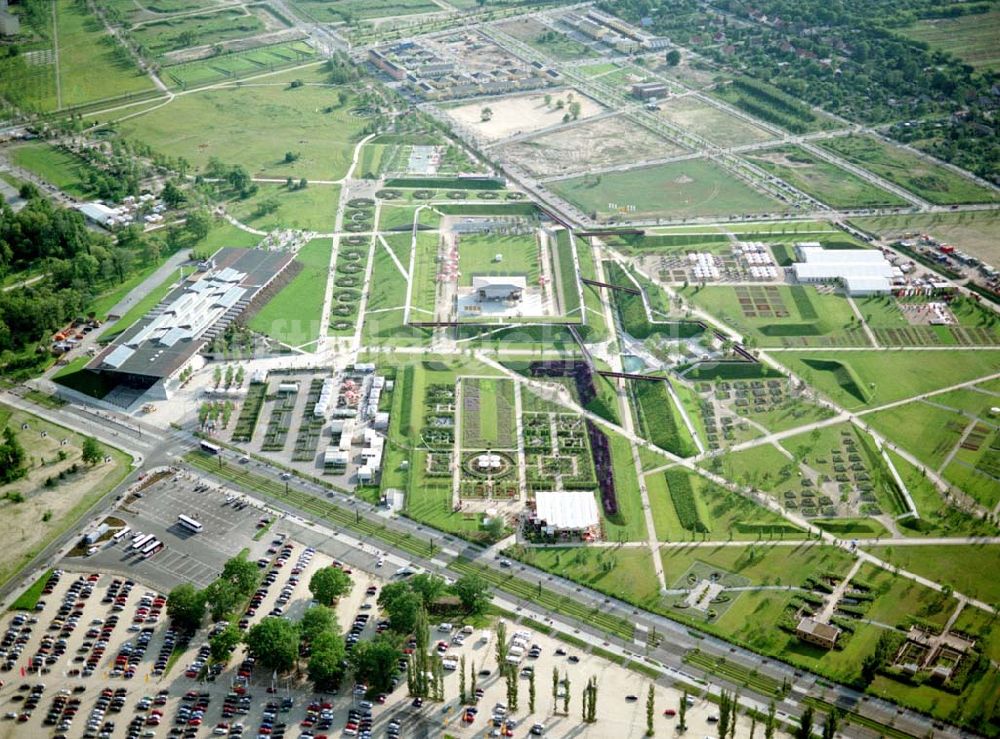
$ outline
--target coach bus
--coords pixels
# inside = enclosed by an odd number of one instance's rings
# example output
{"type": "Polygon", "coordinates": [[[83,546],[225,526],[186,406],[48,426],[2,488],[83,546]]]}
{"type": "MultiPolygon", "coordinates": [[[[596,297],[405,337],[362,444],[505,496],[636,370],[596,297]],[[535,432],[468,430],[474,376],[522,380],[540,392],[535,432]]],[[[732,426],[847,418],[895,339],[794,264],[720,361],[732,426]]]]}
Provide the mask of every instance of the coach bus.
{"type": "Polygon", "coordinates": [[[204,440],[200,442],[200,446],[203,451],[210,454],[216,455],[221,452],[221,447],[204,440]]]}
{"type": "Polygon", "coordinates": [[[131,548],[136,550],[141,549],[150,541],[155,537],[151,534],[146,534],[133,541],[131,548]]]}
{"type": "Polygon", "coordinates": [[[113,541],[118,542],[131,532],[131,528],[127,526],[117,532],[113,536],[113,541]]]}
{"type": "Polygon", "coordinates": [[[153,538],[144,546],[141,553],[143,554],[147,554],[162,544],[157,538],[153,538]]]}
{"type": "Polygon", "coordinates": [[[204,526],[196,520],[185,515],[182,514],[178,516],[178,523],[184,528],[194,533],[202,532],[204,526]]]}

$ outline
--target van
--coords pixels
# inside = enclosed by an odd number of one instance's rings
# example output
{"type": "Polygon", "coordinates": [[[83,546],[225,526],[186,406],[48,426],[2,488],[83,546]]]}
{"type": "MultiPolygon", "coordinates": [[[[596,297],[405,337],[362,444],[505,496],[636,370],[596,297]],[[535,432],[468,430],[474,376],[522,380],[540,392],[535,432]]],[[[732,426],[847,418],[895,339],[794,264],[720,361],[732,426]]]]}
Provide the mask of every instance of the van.
{"type": "Polygon", "coordinates": [[[453,625],[448,622],[444,622],[439,624],[437,628],[438,631],[444,633],[450,633],[453,629],[453,625]]]}

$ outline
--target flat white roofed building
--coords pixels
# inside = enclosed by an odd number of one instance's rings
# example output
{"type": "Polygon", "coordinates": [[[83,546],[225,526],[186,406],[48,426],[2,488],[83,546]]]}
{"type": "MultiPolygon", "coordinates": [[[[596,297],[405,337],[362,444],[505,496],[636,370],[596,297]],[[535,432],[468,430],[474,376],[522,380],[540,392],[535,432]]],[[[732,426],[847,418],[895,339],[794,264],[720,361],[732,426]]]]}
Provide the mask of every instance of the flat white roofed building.
{"type": "Polygon", "coordinates": [[[828,250],[810,242],[797,244],[795,248],[799,261],[793,265],[793,271],[798,283],[841,283],[849,295],[867,295],[891,292],[892,280],[902,276],[901,270],[890,263],[880,251],[863,249],[828,250]]]}
{"type": "Polygon", "coordinates": [[[540,491],[535,494],[535,518],[547,534],[569,533],[585,535],[596,532],[599,527],[600,518],[593,491],[540,491]]]}

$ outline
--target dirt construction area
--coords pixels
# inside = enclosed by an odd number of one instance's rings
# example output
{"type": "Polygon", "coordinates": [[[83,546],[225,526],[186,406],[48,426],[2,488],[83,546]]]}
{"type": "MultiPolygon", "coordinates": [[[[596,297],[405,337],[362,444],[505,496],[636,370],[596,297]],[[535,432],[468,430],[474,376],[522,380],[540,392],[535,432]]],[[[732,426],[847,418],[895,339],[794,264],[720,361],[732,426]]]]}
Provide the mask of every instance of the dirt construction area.
{"type": "Polygon", "coordinates": [[[545,93],[537,93],[497,98],[485,98],[477,102],[444,109],[446,113],[458,123],[484,140],[495,141],[512,136],[529,133],[562,123],[571,102],[578,102],[580,106],[579,120],[585,119],[602,112],[603,108],[599,103],[573,90],[563,89],[545,93]],[[481,120],[484,108],[492,110],[492,117],[486,121],[481,120]],[[546,105],[545,98],[550,95],[550,104],[546,105]],[[559,100],[563,102],[563,109],[558,108],[559,100]]]}
{"type": "Polygon", "coordinates": [[[497,150],[501,157],[539,177],[584,173],[594,169],[633,163],[644,159],[669,157],[685,153],[685,149],[656,135],[647,129],[621,116],[616,116],[563,128],[555,132],[503,145],[497,150]]]}

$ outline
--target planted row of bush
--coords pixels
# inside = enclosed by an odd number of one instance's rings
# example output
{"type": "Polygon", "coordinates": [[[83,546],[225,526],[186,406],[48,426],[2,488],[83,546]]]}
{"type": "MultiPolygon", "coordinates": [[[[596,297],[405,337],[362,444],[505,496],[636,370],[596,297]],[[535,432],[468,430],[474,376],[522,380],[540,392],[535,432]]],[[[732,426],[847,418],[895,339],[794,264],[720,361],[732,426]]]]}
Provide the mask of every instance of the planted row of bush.
{"type": "Polygon", "coordinates": [[[707,533],[709,529],[700,517],[694,491],[687,473],[679,470],[667,470],[665,475],[670,495],[680,523],[686,530],[697,533],[707,533]]]}
{"type": "Polygon", "coordinates": [[[587,427],[596,476],[601,493],[601,499],[605,514],[609,517],[616,516],[619,512],[613,473],[613,465],[609,442],[607,436],[591,421],[587,419],[587,427]]]}

